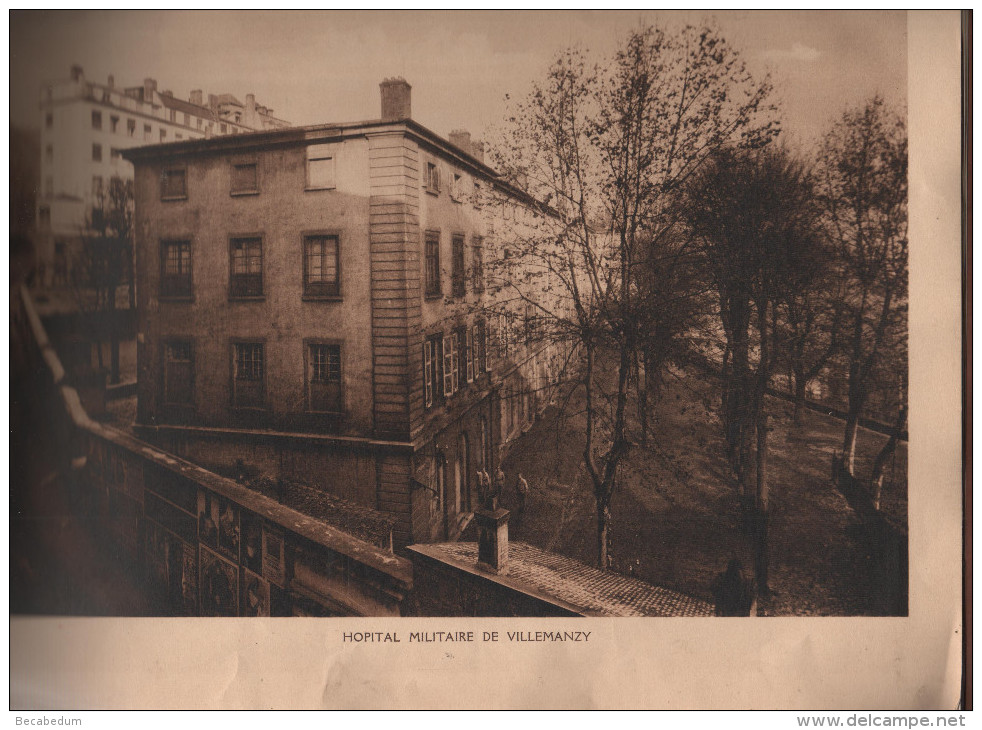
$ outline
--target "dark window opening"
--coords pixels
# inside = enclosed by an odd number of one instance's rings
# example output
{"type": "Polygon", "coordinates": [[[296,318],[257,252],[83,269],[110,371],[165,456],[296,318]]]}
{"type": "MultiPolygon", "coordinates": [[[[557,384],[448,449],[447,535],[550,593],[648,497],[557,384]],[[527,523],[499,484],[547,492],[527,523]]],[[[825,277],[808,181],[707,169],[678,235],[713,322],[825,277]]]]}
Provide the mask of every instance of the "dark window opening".
{"type": "Polygon", "coordinates": [[[311,297],[335,297],[340,295],[339,280],[339,245],[337,236],[318,235],[306,237],[304,241],[304,295],[311,297]]]}
{"type": "Polygon", "coordinates": [[[161,245],[161,297],[190,297],[192,282],[190,241],[184,240],[177,241],[164,241],[161,245]]]}
{"type": "Polygon", "coordinates": [[[263,295],[262,280],[262,238],[237,238],[231,240],[231,276],[230,289],[232,297],[257,297],[263,295]]]}
{"type": "Polygon", "coordinates": [[[309,406],[311,411],[326,412],[342,412],[341,374],[341,349],[340,345],[312,344],[309,348],[309,406]]]}
{"type": "Polygon", "coordinates": [[[187,405],[191,404],[193,400],[193,354],[191,342],[187,340],[172,340],[165,343],[164,348],[165,361],[164,366],[164,402],[168,404],[187,405]]]}
{"type": "Polygon", "coordinates": [[[175,168],[162,171],[161,176],[161,199],[182,199],[187,197],[186,176],[186,170],[182,168],[175,168]]]}
{"type": "Polygon", "coordinates": [[[233,404],[237,407],[247,407],[258,408],[263,406],[264,400],[264,345],[260,343],[235,343],[233,358],[233,404]]]}
{"type": "Polygon", "coordinates": [[[465,266],[464,255],[464,237],[456,234],[452,239],[452,280],[453,296],[459,298],[465,296],[465,275],[464,270],[465,266]]]}
{"type": "Polygon", "coordinates": [[[439,295],[441,292],[440,275],[440,256],[439,247],[440,245],[438,232],[427,232],[425,239],[425,265],[426,295],[431,296],[439,295]]]}
{"type": "Polygon", "coordinates": [[[424,403],[427,408],[442,400],[443,386],[442,360],[443,356],[443,339],[441,334],[429,337],[424,343],[423,355],[424,397],[424,403]]]}
{"type": "Polygon", "coordinates": [[[232,165],[231,178],[231,193],[254,193],[258,191],[258,164],[254,162],[250,163],[241,163],[232,165]]]}

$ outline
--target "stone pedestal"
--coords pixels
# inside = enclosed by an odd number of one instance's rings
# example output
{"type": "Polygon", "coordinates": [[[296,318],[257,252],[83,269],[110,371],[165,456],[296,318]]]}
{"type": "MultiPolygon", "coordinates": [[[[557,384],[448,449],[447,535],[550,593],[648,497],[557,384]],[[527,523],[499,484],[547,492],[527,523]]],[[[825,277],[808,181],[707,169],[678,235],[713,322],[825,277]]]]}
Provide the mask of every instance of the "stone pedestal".
{"type": "Polygon", "coordinates": [[[491,510],[482,509],[475,511],[474,516],[478,532],[478,567],[497,574],[507,573],[508,555],[508,524],[509,511],[501,508],[491,510]]]}

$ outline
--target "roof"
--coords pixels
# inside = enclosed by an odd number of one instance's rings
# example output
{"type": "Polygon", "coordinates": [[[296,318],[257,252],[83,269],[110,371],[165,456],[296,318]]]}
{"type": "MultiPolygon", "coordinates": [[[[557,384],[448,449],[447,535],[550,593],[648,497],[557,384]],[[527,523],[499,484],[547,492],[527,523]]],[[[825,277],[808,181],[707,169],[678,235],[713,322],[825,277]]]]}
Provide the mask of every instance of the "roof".
{"type": "Polygon", "coordinates": [[[363,134],[367,132],[402,128],[408,133],[438,149],[448,156],[490,180],[513,197],[529,204],[548,210],[543,204],[528,193],[503,179],[493,168],[412,119],[393,121],[376,119],[355,122],[322,124],[256,131],[233,135],[222,135],[204,139],[190,140],[128,148],[122,151],[122,156],[132,163],[198,155],[232,153],[271,147],[314,143],[363,134]]]}
{"type": "Polygon", "coordinates": [[[216,119],[213,111],[208,107],[202,106],[171,96],[160,94],[159,98],[164,107],[194,114],[200,117],[211,119],[216,119]]]}
{"type": "Polygon", "coordinates": [[[232,94],[226,93],[215,95],[215,100],[216,104],[231,104],[242,107],[243,106],[242,102],[238,101],[232,94]]]}
{"type": "Polygon", "coordinates": [[[683,616],[714,616],[714,607],[705,601],[609,571],[603,571],[558,554],[550,553],[522,542],[508,542],[509,559],[507,573],[501,576],[477,570],[478,548],[474,541],[410,546],[412,550],[469,571],[514,589],[555,599],[570,606],[583,615],[606,617],[683,616]]]}

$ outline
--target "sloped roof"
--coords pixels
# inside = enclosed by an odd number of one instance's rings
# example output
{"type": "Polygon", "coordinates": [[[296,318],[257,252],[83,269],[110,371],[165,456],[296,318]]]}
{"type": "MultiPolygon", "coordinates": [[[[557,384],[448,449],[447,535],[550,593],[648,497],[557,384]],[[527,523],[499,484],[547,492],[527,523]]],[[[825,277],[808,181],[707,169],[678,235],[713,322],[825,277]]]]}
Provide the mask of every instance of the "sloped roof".
{"type": "Polygon", "coordinates": [[[215,119],[215,115],[210,108],[179,99],[173,96],[160,95],[159,97],[164,107],[180,111],[194,114],[200,117],[211,119],[215,119]]]}
{"type": "MultiPolygon", "coordinates": [[[[705,601],[609,571],[602,571],[564,556],[547,552],[522,542],[509,542],[507,574],[501,575],[480,573],[489,579],[513,588],[551,597],[576,608],[582,615],[608,617],[672,616],[677,617],[714,616],[714,607],[705,601]]],[[[411,549],[476,573],[478,546],[473,541],[424,545],[414,545],[411,549]]]]}

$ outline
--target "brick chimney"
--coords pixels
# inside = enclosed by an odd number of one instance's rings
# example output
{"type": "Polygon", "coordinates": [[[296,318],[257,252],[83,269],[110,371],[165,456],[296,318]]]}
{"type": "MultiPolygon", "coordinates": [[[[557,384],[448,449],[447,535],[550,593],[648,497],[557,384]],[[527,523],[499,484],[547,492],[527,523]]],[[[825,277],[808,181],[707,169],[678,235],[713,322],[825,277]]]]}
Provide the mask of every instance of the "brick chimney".
{"type": "Polygon", "coordinates": [[[245,109],[247,113],[254,113],[256,110],[256,106],[255,95],[250,93],[246,95],[245,109]]]}
{"type": "Polygon", "coordinates": [[[114,77],[111,73],[108,77],[107,86],[111,89],[115,87],[114,77]]]}
{"type": "Polygon", "coordinates": [[[474,517],[478,532],[478,568],[497,574],[507,574],[508,562],[508,519],[511,512],[497,506],[496,498],[493,503],[494,508],[484,507],[475,510],[474,517]]]}
{"type": "Polygon", "coordinates": [[[190,91],[189,102],[199,106],[203,106],[203,91],[199,89],[190,91]]]}
{"type": "Polygon", "coordinates": [[[157,80],[150,78],[144,78],[144,101],[152,101],[154,92],[157,90],[157,80]]]}
{"type": "Polygon", "coordinates": [[[406,80],[400,77],[385,79],[380,83],[381,97],[381,117],[383,121],[397,121],[411,118],[411,86],[406,80]]]}
{"type": "Polygon", "coordinates": [[[72,81],[79,82],[84,80],[84,74],[82,66],[78,64],[75,64],[71,66],[70,76],[72,81]]]}
{"type": "Polygon", "coordinates": [[[469,132],[465,130],[453,130],[449,136],[449,141],[461,150],[468,154],[472,154],[472,147],[471,136],[469,132]]]}

